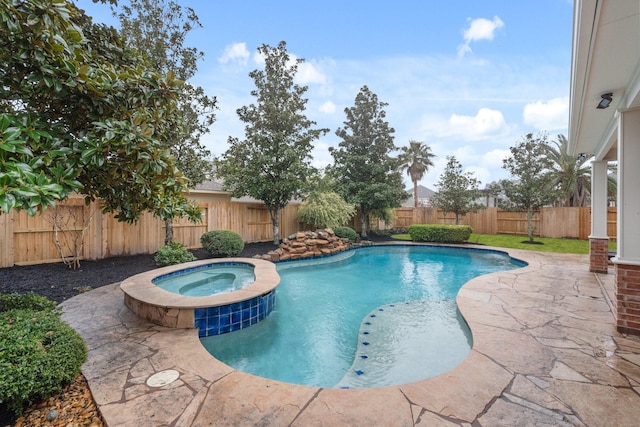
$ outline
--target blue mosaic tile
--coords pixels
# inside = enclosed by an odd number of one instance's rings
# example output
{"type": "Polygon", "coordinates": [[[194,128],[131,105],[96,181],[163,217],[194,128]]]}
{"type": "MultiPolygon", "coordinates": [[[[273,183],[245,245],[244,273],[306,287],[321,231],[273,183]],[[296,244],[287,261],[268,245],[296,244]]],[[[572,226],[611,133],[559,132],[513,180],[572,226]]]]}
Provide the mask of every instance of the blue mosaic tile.
{"type": "Polygon", "coordinates": [[[371,325],[371,322],[366,322],[363,324],[367,325],[371,325]]]}
{"type": "Polygon", "coordinates": [[[361,355],[360,358],[362,359],[366,359],[369,357],[366,355],[361,355]]]}
{"type": "Polygon", "coordinates": [[[198,308],[194,309],[194,318],[195,320],[204,319],[207,317],[208,309],[204,308],[198,308]]]}
{"type": "Polygon", "coordinates": [[[194,310],[194,323],[199,329],[199,337],[223,334],[246,328],[257,323],[267,317],[275,307],[276,297],[275,290],[270,292],[244,301],[221,306],[204,308],[194,310]]]}
{"type": "Polygon", "coordinates": [[[364,374],[365,373],[361,370],[356,370],[355,373],[359,376],[364,374]]]}
{"type": "Polygon", "coordinates": [[[368,331],[364,331],[363,334],[365,335],[369,335],[369,332],[368,331]]]}
{"type": "Polygon", "coordinates": [[[365,341],[366,342],[361,343],[366,346],[367,346],[371,343],[365,341]]]}
{"type": "Polygon", "coordinates": [[[196,319],[194,323],[194,326],[202,331],[206,330],[206,327],[207,323],[206,318],[202,318],[200,319],[196,319]]]}
{"type": "Polygon", "coordinates": [[[231,324],[231,315],[229,314],[225,314],[227,315],[221,315],[219,316],[219,320],[220,326],[226,326],[231,324]]]}
{"type": "Polygon", "coordinates": [[[240,311],[236,311],[231,313],[231,323],[234,324],[240,323],[242,320],[242,312],[240,311]]]}

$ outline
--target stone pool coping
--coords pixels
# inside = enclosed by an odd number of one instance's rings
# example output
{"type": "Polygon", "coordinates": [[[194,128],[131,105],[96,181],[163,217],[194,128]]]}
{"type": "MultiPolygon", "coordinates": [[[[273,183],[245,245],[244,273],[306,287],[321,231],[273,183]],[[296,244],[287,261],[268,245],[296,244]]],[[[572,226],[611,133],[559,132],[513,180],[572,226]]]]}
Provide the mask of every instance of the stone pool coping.
{"type": "Polygon", "coordinates": [[[237,257],[235,258],[207,259],[160,268],[141,273],[126,279],[121,283],[120,288],[125,293],[125,305],[133,312],[140,317],[158,325],[176,328],[194,328],[194,309],[222,306],[244,301],[269,293],[279,285],[280,280],[275,264],[268,261],[258,259],[237,257]],[[180,270],[186,270],[203,266],[221,264],[235,264],[248,264],[254,267],[255,281],[244,288],[228,293],[206,296],[192,296],[182,295],[164,290],[153,283],[152,279],[180,270]]]}
{"type": "Polygon", "coordinates": [[[474,335],[474,346],[469,357],[454,369],[435,377],[403,385],[372,389],[327,389],[283,383],[254,376],[234,369],[212,357],[200,343],[196,330],[171,329],[151,324],[135,316],[124,304],[117,284],[106,286],[79,295],[62,303],[63,318],[83,336],[89,351],[88,359],[82,369],[106,424],[122,426],[193,426],[206,425],[235,426],[388,425],[398,426],[525,425],[592,426],[635,425],[640,417],[640,338],[617,333],[610,303],[613,292],[613,274],[595,274],[588,271],[588,256],[505,250],[512,256],[529,262],[528,267],[476,277],[463,287],[457,301],[474,335]],[[147,384],[149,377],[167,370],[175,370],[181,375],[172,383],[155,388],[147,384]]]}

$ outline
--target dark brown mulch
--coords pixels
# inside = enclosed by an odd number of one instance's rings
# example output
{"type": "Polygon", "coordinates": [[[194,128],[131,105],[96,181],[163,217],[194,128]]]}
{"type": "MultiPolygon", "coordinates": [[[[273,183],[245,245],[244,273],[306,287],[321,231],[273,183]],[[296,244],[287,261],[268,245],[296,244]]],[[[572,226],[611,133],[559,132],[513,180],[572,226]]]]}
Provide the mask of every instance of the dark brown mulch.
{"type": "MultiPolygon", "coordinates": [[[[44,296],[59,303],[76,295],[81,292],[121,281],[130,276],[146,271],[157,268],[154,259],[154,255],[140,255],[122,256],[92,261],[81,261],[80,269],[76,270],[69,269],[62,263],[56,263],[9,267],[0,269],[0,293],[14,293],[25,294],[31,292],[44,296]]],[[[277,247],[271,242],[247,244],[239,256],[250,258],[257,254],[263,254],[277,247]]],[[[211,257],[209,253],[203,249],[192,250],[197,259],[206,259],[211,257]]]]}

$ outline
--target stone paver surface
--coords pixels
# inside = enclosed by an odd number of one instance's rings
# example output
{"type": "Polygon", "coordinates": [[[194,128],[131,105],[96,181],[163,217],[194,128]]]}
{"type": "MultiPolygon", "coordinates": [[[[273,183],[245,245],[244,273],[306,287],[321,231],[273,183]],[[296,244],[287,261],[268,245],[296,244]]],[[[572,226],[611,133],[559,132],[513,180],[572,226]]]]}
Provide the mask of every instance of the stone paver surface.
{"type": "Polygon", "coordinates": [[[237,371],[211,357],[199,342],[196,330],[176,330],[153,325],[136,317],[124,306],[122,293],[116,284],[100,288],[73,298],[63,304],[63,318],[83,336],[89,349],[89,356],[83,370],[102,415],[109,426],[463,426],[634,426],[640,424],[640,337],[621,335],[615,330],[611,302],[613,275],[588,273],[588,256],[550,254],[512,250],[510,254],[529,263],[528,267],[479,277],[466,284],[458,295],[457,302],[472,331],[474,344],[470,355],[456,368],[433,378],[399,386],[376,389],[327,389],[288,384],[261,378],[237,371]]]}

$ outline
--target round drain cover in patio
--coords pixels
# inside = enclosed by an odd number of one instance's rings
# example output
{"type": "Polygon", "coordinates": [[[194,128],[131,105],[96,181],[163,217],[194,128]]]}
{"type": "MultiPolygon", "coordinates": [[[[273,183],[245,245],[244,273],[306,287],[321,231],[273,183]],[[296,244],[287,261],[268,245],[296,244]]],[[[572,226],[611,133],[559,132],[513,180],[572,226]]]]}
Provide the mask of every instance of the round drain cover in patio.
{"type": "Polygon", "coordinates": [[[178,371],[169,369],[171,370],[165,370],[154,374],[147,379],[146,384],[151,387],[161,387],[169,384],[173,382],[178,379],[180,375],[178,371]]]}

